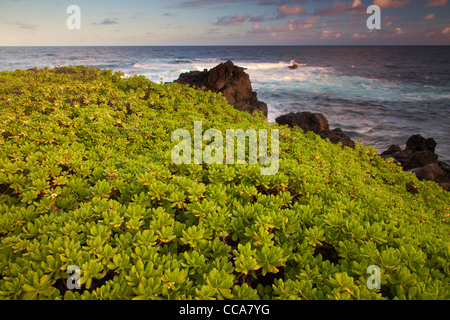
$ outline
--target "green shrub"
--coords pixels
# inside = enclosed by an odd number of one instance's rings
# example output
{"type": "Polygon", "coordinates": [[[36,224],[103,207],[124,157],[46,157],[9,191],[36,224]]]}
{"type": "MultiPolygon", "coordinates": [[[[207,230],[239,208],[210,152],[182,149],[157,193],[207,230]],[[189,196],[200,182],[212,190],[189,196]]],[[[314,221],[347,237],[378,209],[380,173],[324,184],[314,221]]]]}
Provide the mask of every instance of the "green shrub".
{"type": "Polygon", "coordinates": [[[400,167],[377,156],[373,148],[360,145],[352,149],[330,144],[314,134],[270,124],[261,116],[237,111],[219,94],[198,91],[178,84],[154,84],[141,75],[125,78],[121,73],[79,66],[0,73],[0,298],[5,299],[450,299],[449,195],[433,182],[419,182],[413,174],[403,172],[400,167]],[[261,176],[259,164],[225,165],[175,165],[171,160],[171,133],[183,127],[193,132],[193,121],[202,121],[203,129],[280,129],[280,171],[274,176],[261,176]],[[381,289],[368,289],[366,268],[378,265],[381,271],[381,289]],[[67,272],[70,265],[80,267],[79,289],[70,290],[67,285],[75,275],[67,272]]]}

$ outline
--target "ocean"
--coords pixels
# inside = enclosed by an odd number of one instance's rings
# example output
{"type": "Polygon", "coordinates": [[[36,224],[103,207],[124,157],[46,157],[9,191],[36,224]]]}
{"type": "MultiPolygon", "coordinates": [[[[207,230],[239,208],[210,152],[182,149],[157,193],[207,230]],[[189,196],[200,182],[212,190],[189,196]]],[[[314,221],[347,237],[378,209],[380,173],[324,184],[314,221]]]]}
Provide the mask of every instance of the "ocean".
{"type": "Polygon", "coordinates": [[[0,71],[81,64],[120,71],[128,75],[143,75],[155,82],[172,82],[183,72],[208,69],[228,60],[232,60],[234,64],[245,68],[251,79],[253,90],[258,93],[258,99],[268,104],[268,121],[272,123],[276,117],[286,113],[306,111],[322,113],[328,120],[331,129],[339,127],[354,140],[372,146],[380,153],[397,143],[403,148],[407,139],[414,134],[420,134],[427,138],[433,137],[437,143],[436,151],[440,160],[450,162],[450,46],[382,46],[378,47],[326,46],[184,46],[159,47],[0,47],[0,71]],[[300,67],[293,71],[287,67],[295,62],[300,67]]]}

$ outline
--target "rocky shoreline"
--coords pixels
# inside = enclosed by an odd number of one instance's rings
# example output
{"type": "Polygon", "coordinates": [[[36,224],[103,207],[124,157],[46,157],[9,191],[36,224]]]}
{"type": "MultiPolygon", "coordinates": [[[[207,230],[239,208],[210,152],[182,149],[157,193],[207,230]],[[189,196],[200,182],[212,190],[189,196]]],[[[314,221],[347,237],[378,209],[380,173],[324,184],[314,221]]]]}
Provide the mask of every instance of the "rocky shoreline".
{"type": "MultiPolygon", "coordinates": [[[[237,109],[251,114],[255,111],[261,111],[267,118],[268,110],[267,104],[257,99],[257,93],[253,91],[250,79],[244,68],[237,66],[230,60],[209,70],[199,71],[193,71],[181,74],[175,82],[189,85],[199,90],[207,90],[217,93],[221,92],[232,106],[237,109]]],[[[417,134],[411,136],[406,143],[406,147],[403,151],[399,145],[393,145],[387,150],[379,155],[385,159],[390,157],[400,164],[405,171],[415,173],[419,180],[435,181],[445,190],[450,191],[450,165],[438,160],[438,156],[435,152],[436,142],[433,138],[425,138],[417,134]]],[[[332,143],[336,144],[341,143],[342,147],[355,148],[355,142],[339,128],[330,129],[328,122],[323,114],[308,112],[299,112],[282,115],[275,120],[278,124],[302,128],[305,132],[312,131],[317,134],[323,139],[327,139],[332,143]]],[[[290,70],[295,70],[296,66],[291,66],[290,70]]]]}
{"type": "Polygon", "coordinates": [[[406,147],[402,150],[399,145],[393,145],[387,150],[379,155],[384,158],[393,158],[396,162],[400,164],[405,171],[415,173],[419,180],[423,180],[434,181],[439,184],[442,188],[448,191],[450,190],[450,166],[446,163],[438,160],[439,156],[435,153],[436,141],[432,138],[425,138],[418,134],[411,136],[406,142],[406,147]]]}

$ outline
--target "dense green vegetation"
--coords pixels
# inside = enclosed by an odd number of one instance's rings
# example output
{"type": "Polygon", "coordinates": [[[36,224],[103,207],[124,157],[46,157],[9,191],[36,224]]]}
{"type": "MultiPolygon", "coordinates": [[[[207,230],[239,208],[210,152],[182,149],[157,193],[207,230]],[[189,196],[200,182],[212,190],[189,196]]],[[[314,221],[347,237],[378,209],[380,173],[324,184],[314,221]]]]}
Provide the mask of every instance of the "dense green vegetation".
{"type": "Polygon", "coordinates": [[[221,95],[199,91],[177,84],[154,84],[141,75],[126,78],[119,73],[80,66],[0,73],[0,298],[5,299],[450,299],[449,195],[434,183],[418,181],[413,174],[404,173],[398,165],[380,158],[373,148],[359,145],[354,149],[331,144],[314,134],[267,124],[266,118],[234,110],[221,95]],[[204,129],[280,129],[280,168],[277,175],[261,176],[260,164],[228,165],[173,165],[171,133],[180,127],[193,131],[193,121],[202,121],[204,129]],[[381,289],[368,289],[366,269],[372,265],[380,266],[381,289]],[[68,290],[68,266],[79,266],[81,289],[68,290]]]}

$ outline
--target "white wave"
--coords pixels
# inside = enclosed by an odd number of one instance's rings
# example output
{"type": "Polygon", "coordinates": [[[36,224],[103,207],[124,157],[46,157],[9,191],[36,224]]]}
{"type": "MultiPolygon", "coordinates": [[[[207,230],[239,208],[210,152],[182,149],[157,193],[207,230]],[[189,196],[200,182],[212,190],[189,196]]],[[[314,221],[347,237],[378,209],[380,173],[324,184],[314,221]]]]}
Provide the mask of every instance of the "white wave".
{"type": "Polygon", "coordinates": [[[286,68],[291,64],[286,62],[281,61],[277,63],[241,63],[243,64],[236,63],[236,65],[243,67],[249,70],[263,70],[278,69],[282,69],[286,68]]]}
{"type": "Polygon", "coordinates": [[[146,69],[151,67],[147,64],[135,63],[131,66],[134,68],[137,68],[146,69]]]}
{"type": "Polygon", "coordinates": [[[277,63],[240,63],[242,64],[236,63],[236,65],[237,65],[245,68],[249,70],[270,70],[274,69],[281,70],[288,69],[288,67],[293,65],[295,64],[299,66],[300,67],[307,66],[307,63],[299,63],[294,60],[289,61],[291,62],[280,61],[277,63]]]}

